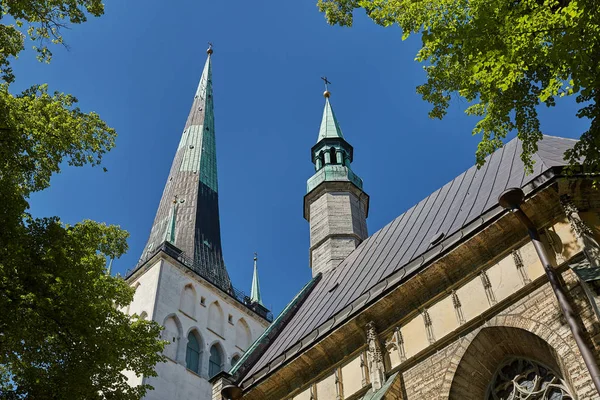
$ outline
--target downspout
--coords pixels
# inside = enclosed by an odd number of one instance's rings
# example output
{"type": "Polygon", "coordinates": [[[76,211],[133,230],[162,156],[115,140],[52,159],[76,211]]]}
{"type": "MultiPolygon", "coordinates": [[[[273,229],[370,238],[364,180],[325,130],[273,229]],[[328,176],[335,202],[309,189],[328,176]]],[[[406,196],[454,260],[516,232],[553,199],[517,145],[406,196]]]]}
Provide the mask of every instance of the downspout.
{"type": "Polygon", "coordinates": [[[572,333],[596,388],[597,393],[600,395],[600,370],[596,361],[593,351],[586,341],[584,335],[583,325],[580,317],[573,308],[558,277],[549,260],[546,250],[541,241],[539,233],[537,229],[531,220],[523,211],[520,207],[524,200],[524,192],[519,188],[509,188],[499,195],[498,201],[501,206],[506,209],[511,211],[521,222],[527,229],[532,243],[539,257],[562,312],[572,333]]]}

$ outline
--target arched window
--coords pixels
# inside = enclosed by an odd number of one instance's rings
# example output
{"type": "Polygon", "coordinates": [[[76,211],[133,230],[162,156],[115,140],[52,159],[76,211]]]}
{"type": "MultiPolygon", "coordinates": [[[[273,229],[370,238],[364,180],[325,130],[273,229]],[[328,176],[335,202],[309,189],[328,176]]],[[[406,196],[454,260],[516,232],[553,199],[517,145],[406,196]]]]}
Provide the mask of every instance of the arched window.
{"type": "Polygon", "coordinates": [[[179,322],[174,315],[165,320],[164,325],[165,328],[162,332],[163,339],[169,342],[164,349],[164,354],[172,360],[177,361],[177,353],[179,340],[181,335],[179,322]]]}
{"type": "Polygon", "coordinates": [[[320,164],[322,168],[325,164],[325,156],[323,151],[322,150],[319,154],[320,164]]]}
{"type": "Polygon", "coordinates": [[[210,348],[209,369],[209,379],[219,373],[222,369],[222,358],[223,360],[222,353],[220,348],[216,343],[210,348]]]}
{"type": "Polygon", "coordinates": [[[200,342],[196,332],[193,331],[188,334],[188,341],[186,351],[186,367],[190,370],[198,374],[199,374],[200,362],[201,359],[200,342]]]}
{"type": "Polygon", "coordinates": [[[185,286],[181,296],[180,307],[181,311],[191,317],[194,317],[195,310],[196,296],[195,290],[191,284],[185,286]]]}
{"type": "Polygon", "coordinates": [[[232,367],[235,366],[240,359],[240,356],[238,355],[236,355],[232,357],[231,364],[232,367]]]}
{"type": "Polygon", "coordinates": [[[248,325],[243,318],[237,321],[236,328],[236,340],[235,342],[236,346],[242,350],[246,350],[249,346],[250,342],[250,330],[248,325]]]}
{"type": "Polygon", "coordinates": [[[333,164],[337,164],[336,149],[333,147],[331,147],[330,150],[330,163],[333,164]]]}
{"type": "Polygon", "coordinates": [[[208,318],[208,323],[207,325],[209,329],[221,336],[223,336],[223,321],[224,319],[223,312],[220,306],[217,302],[213,302],[209,307],[208,318]]]}
{"type": "Polygon", "coordinates": [[[144,311],[140,314],[139,319],[142,320],[147,320],[148,316],[146,312],[144,311]]]}
{"type": "Polygon", "coordinates": [[[561,379],[559,375],[550,369],[531,360],[520,358],[511,358],[504,362],[496,372],[489,387],[488,392],[487,400],[519,400],[523,399],[534,400],[565,400],[573,398],[565,382],[561,379]]]}

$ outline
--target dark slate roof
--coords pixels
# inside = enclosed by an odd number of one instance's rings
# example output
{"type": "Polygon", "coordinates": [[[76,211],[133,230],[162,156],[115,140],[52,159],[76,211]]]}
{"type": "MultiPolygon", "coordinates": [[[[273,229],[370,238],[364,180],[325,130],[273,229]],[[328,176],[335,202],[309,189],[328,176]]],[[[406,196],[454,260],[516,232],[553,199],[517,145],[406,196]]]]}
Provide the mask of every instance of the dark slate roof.
{"type": "Polygon", "coordinates": [[[408,272],[424,267],[431,258],[432,250],[438,255],[450,239],[460,240],[464,235],[462,229],[493,209],[498,209],[497,196],[508,187],[524,187],[551,168],[566,165],[562,154],[575,144],[576,140],[546,136],[538,144],[538,152],[532,157],[535,161],[533,174],[526,175],[520,158],[521,144],[516,138],[491,155],[481,169],[472,167],[424,199],[367,239],[336,268],[326,272],[293,317],[242,380],[246,386],[250,383],[249,379],[258,372],[262,375],[295,355],[301,349],[336,326],[367,302],[369,297],[387,284],[376,285],[405,266],[408,272]],[[440,249],[433,249],[431,239],[444,233],[440,249]]]}

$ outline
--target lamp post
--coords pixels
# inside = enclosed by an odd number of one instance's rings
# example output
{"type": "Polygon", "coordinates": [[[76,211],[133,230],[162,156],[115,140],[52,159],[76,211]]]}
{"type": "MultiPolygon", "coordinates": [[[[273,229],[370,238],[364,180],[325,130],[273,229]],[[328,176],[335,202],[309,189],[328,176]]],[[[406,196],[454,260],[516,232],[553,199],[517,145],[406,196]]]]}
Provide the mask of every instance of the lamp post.
{"type": "Polygon", "coordinates": [[[501,193],[498,199],[499,204],[504,208],[513,212],[516,216],[527,229],[532,242],[544,269],[562,312],[569,326],[599,395],[600,393],[600,370],[596,361],[593,351],[585,340],[582,326],[582,322],[579,316],[573,308],[557,275],[554,269],[551,265],[545,248],[542,243],[537,229],[529,218],[520,207],[524,199],[524,192],[519,188],[510,188],[501,193]]]}

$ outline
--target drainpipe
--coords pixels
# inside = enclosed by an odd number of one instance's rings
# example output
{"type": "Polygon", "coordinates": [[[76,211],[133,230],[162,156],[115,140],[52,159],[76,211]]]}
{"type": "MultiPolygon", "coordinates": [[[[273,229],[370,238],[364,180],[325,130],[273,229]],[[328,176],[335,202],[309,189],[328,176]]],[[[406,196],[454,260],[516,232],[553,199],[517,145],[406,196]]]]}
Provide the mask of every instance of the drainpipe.
{"type": "Polygon", "coordinates": [[[557,299],[562,312],[569,326],[589,372],[599,395],[600,393],[600,371],[593,352],[584,337],[583,325],[579,315],[575,312],[555,271],[551,265],[545,248],[540,239],[539,233],[533,223],[520,207],[524,200],[524,192],[519,188],[510,188],[501,193],[498,199],[500,205],[504,208],[513,212],[516,216],[527,229],[532,242],[545,271],[551,286],[557,299]]]}
{"type": "Polygon", "coordinates": [[[224,398],[228,400],[237,400],[242,399],[243,393],[242,389],[235,385],[226,385],[221,391],[221,393],[224,398]]]}

